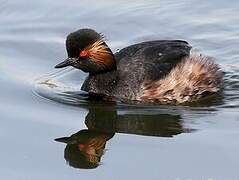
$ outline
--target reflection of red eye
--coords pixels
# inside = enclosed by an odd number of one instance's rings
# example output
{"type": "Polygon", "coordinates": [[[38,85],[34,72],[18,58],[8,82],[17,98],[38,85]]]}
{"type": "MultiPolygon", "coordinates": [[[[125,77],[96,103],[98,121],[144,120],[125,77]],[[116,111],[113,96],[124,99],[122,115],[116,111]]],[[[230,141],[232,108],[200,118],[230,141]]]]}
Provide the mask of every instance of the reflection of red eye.
{"type": "Polygon", "coordinates": [[[86,50],[82,50],[80,53],[80,57],[87,57],[88,55],[88,51],[86,50]]]}

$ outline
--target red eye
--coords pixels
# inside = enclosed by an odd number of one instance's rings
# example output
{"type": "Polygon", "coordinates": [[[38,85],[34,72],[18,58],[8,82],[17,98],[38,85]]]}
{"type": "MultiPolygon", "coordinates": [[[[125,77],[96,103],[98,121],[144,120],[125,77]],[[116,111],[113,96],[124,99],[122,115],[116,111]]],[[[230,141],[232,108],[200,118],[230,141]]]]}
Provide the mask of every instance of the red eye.
{"type": "Polygon", "coordinates": [[[86,146],[83,144],[78,144],[78,147],[81,152],[84,148],[86,146]]]}
{"type": "Polygon", "coordinates": [[[80,57],[87,57],[88,55],[88,51],[86,50],[82,50],[80,53],[80,57]]]}

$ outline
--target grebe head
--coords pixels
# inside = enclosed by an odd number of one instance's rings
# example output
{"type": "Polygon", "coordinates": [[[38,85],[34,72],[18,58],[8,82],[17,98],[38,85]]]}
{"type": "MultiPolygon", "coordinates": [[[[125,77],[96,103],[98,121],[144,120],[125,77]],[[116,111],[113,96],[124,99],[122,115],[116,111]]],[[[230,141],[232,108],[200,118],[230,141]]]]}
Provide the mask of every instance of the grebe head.
{"type": "Polygon", "coordinates": [[[72,66],[85,72],[88,72],[92,74],[109,71],[115,69],[116,69],[116,64],[113,53],[112,52],[108,46],[104,41],[102,35],[91,29],[80,29],[68,35],[66,41],[66,48],[68,56],[68,58],[64,61],[55,66],[55,68],[62,68],[68,66],[72,66]]]}

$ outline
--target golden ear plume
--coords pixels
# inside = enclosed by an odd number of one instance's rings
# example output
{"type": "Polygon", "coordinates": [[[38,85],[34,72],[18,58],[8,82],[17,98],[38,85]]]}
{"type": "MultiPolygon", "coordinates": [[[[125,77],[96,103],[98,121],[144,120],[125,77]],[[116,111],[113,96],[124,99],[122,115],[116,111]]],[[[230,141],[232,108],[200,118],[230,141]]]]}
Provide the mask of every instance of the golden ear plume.
{"type": "Polygon", "coordinates": [[[100,65],[104,66],[104,68],[108,68],[114,65],[115,63],[114,56],[111,51],[107,45],[103,40],[102,38],[85,48],[89,53],[89,58],[97,64],[100,65]]]}

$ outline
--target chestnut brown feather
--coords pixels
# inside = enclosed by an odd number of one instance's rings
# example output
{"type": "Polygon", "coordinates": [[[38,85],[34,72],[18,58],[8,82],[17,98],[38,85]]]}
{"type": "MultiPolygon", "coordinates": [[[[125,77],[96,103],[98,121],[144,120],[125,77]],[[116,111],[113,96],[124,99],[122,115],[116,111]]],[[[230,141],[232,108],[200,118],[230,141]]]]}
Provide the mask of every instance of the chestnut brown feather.
{"type": "Polygon", "coordinates": [[[199,99],[206,93],[214,93],[218,92],[221,88],[222,82],[222,78],[223,74],[220,69],[209,57],[200,55],[196,53],[192,53],[189,57],[184,58],[165,78],[158,81],[151,81],[145,82],[142,86],[142,95],[138,100],[149,101],[158,101],[164,104],[173,103],[177,104],[180,103],[197,101],[199,99]]]}

